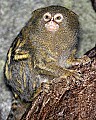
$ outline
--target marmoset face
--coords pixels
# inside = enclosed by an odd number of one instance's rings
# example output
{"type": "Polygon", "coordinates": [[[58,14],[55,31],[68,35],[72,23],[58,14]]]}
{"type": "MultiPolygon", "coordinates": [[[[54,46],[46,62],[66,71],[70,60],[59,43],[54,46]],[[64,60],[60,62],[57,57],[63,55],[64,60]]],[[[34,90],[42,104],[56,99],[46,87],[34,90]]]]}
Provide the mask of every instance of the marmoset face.
{"type": "Polygon", "coordinates": [[[33,12],[33,16],[31,20],[33,26],[39,30],[40,33],[40,31],[44,31],[44,30],[48,32],[55,33],[61,31],[73,31],[74,33],[78,31],[79,24],[78,20],[78,16],[73,12],[69,10],[66,8],[59,6],[55,7],[57,6],[51,6],[49,7],[44,8],[40,9],[39,9],[33,12]]]}
{"type": "Polygon", "coordinates": [[[65,49],[68,49],[74,46],[78,43],[79,27],[78,15],[76,14],[72,11],[64,7],[60,6],[49,6],[47,7],[38,9],[32,12],[32,16],[28,23],[25,27],[27,31],[27,37],[32,41],[32,45],[41,46],[45,47],[46,45],[46,49],[54,49],[53,51],[57,52],[60,51],[60,55],[62,51],[65,51],[65,49]]]}
{"type": "Polygon", "coordinates": [[[48,31],[53,32],[57,31],[60,27],[60,23],[64,22],[63,21],[63,17],[62,13],[57,13],[53,15],[50,13],[48,12],[44,14],[43,17],[43,18],[46,23],[45,22],[45,27],[48,31]]]}

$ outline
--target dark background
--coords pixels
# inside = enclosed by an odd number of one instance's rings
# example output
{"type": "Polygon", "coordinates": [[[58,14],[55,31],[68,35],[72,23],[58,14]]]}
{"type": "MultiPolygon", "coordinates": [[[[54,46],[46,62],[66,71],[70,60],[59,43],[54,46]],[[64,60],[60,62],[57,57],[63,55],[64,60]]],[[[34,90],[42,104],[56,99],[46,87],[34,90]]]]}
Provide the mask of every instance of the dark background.
{"type": "Polygon", "coordinates": [[[81,26],[82,31],[81,34],[80,47],[78,53],[81,56],[88,50],[95,46],[96,42],[96,14],[92,7],[90,0],[58,0],[60,1],[54,0],[0,0],[0,108],[2,119],[3,120],[5,120],[8,113],[10,109],[11,101],[11,97],[10,93],[5,86],[3,79],[3,67],[5,62],[7,51],[10,46],[10,45],[21,29],[31,16],[32,11],[38,8],[50,5],[61,5],[66,7],[72,10],[79,15],[79,19],[81,26]]]}

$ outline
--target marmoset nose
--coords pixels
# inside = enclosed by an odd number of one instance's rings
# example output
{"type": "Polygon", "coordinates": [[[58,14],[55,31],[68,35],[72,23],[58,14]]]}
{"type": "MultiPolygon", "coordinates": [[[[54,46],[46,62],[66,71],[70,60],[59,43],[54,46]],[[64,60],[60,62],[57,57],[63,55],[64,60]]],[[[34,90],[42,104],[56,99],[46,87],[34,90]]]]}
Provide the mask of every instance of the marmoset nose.
{"type": "Polygon", "coordinates": [[[59,29],[59,25],[53,21],[53,20],[52,18],[50,22],[49,20],[49,22],[45,24],[46,29],[49,31],[55,32],[56,31],[59,29]]]}
{"type": "Polygon", "coordinates": [[[52,16],[51,21],[54,21],[54,17],[53,18],[52,16]]]}

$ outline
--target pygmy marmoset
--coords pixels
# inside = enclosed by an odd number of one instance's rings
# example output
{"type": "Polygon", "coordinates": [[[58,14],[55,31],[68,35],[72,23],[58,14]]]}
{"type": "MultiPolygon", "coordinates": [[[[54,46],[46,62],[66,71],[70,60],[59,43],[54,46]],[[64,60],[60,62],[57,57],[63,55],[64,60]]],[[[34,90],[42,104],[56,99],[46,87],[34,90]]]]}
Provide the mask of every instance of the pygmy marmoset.
{"type": "Polygon", "coordinates": [[[46,83],[50,80],[57,77],[70,75],[75,74],[70,72],[71,71],[65,68],[69,65],[70,58],[75,56],[78,42],[79,26],[78,17],[75,13],[64,7],[60,6],[48,6],[50,7],[41,8],[36,10],[32,12],[32,16],[31,18],[15,39],[12,44],[7,54],[7,58],[4,69],[4,73],[6,80],[7,84],[11,87],[12,91],[18,95],[22,100],[31,101],[32,97],[41,90],[41,83],[46,83]]]}

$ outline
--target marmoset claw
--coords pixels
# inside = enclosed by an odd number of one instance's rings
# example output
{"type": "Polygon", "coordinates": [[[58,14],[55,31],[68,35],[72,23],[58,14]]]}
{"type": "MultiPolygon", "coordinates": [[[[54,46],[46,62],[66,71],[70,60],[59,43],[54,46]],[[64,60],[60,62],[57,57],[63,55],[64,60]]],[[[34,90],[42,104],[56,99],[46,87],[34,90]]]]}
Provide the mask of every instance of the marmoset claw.
{"type": "Polygon", "coordinates": [[[79,80],[80,79],[82,79],[82,75],[76,71],[74,70],[66,70],[62,76],[59,77],[62,78],[66,79],[71,76],[79,80]]]}

